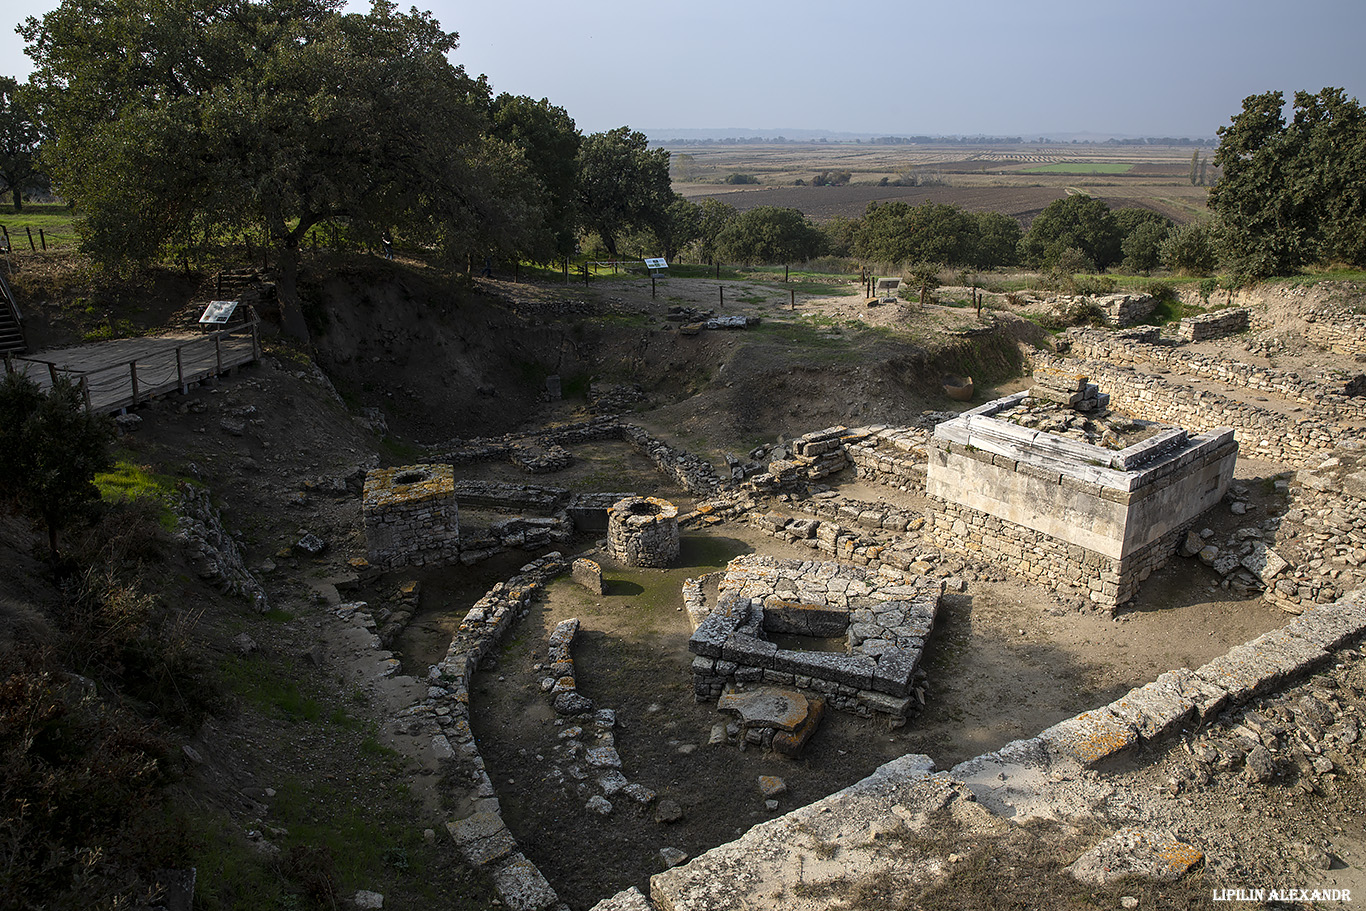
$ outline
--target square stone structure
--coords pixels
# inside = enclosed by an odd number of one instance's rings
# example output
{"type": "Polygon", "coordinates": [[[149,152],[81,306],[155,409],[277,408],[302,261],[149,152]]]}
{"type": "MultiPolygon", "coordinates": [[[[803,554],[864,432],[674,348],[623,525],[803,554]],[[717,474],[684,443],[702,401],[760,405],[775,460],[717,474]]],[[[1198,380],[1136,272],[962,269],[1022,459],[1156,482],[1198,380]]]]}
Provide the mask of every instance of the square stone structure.
{"type": "Polygon", "coordinates": [[[460,551],[459,524],[453,470],[449,464],[425,464],[367,471],[363,491],[363,512],[369,562],[378,568],[388,570],[407,565],[439,564],[458,560],[460,551]]]}
{"type": "Polygon", "coordinates": [[[785,560],[759,555],[746,555],[732,559],[718,587],[717,603],[698,624],[689,641],[695,697],[699,702],[718,699],[728,686],[750,684],[799,688],[819,694],[835,709],[865,716],[884,713],[895,722],[904,721],[916,700],[913,693],[916,672],[937,612],[945,583],[891,570],[875,571],[862,567],[830,562],[785,560]],[[816,651],[780,646],[769,637],[781,634],[846,640],[842,652],[816,651]]]}
{"type": "Polygon", "coordinates": [[[1200,515],[1223,499],[1233,475],[1238,449],[1231,429],[1220,429],[1192,437],[1179,428],[1169,428],[1123,450],[1107,449],[1033,430],[991,416],[1019,404],[1027,392],[997,400],[937,426],[928,446],[927,491],[930,502],[926,532],[943,547],[983,559],[1025,579],[1054,588],[1067,584],[1085,587],[1092,602],[1111,609],[1132,599],[1142,580],[1166,563],[1200,515]]]}

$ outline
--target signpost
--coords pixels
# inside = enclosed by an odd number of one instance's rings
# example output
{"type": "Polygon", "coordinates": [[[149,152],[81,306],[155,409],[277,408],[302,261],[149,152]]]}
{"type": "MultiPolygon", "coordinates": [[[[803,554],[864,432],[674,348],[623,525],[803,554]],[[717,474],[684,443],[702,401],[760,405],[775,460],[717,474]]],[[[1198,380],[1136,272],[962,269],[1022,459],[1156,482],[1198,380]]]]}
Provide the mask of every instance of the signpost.
{"type": "Polygon", "coordinates": [[[665,258],[645,258],[644,263],[650,271],[652,286],[652,299],[654,299],[656,294],[655,281],[658,275],[667,270],[668,266],[667,262],[665,258]]]}
{"type": "Polygon", "coordinates": [[[211,301],[199,319],[199,324],[215,326],[227,324],[235,312],[239,301],[211,301]]]}

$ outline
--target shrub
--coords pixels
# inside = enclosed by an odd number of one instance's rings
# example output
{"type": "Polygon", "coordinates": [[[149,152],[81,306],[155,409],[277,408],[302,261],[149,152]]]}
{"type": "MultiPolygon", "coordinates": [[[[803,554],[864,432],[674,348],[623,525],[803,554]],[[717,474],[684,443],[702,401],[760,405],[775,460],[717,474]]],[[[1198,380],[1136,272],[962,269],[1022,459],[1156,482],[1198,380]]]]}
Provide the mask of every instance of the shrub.
{"type": "Polygon", "coordinates": [[[50,550],[55,561],[58,553],[58,532],[76,520],[88,516],[101,495],[92,480],[97,472],[109,467],[112,425],[106,418],[84,411],[79,387],[62,376],[46,393],[24,375],[14,372],[0,381],[0,492],[11,496],[25,513],[40,521],[47,528],[50,550]]]}
{"type": "Polygon", "coordinates": [[[743,185],[760,184],[761,182],[757,177],[753,175],[736,172],[728,175],[724,180],[724,183],[734,185],[743,185]]]}

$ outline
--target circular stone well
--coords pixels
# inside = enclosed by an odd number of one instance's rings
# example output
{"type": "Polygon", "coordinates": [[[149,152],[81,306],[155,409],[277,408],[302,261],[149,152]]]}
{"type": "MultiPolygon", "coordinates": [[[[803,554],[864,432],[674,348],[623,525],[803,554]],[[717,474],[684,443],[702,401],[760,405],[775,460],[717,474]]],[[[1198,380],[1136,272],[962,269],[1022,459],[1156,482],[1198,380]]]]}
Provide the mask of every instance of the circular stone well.
{"type": "Polygon", "coordinates": [[[618,501],[610,508],[608,516],[608,545],[611,553],[626,565],[642,567],[666,567],[676,562],[680,552],[680,545],[677,507],[663,499],[651,497],[628,497],[618,501]]]}

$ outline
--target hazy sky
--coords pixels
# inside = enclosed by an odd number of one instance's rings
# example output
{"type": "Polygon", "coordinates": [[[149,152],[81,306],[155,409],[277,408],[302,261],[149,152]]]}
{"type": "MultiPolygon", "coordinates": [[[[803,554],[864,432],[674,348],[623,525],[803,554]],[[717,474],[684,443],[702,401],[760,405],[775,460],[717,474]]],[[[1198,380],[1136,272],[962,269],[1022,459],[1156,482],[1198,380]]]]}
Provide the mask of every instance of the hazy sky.
{"type": "MultiPolygon", "coordinates": [[[[495,90],[546,98],[566,109],[585,133],[628,124],[635,128],[808,129],[886,134],[990,134],[1032,137],[1062,133],[1210,136],[1240,110],[1244,96],[1275,89],[1287,93],[1336,85],[1359,99],[1366,98],[1366,0],[1152,0],[1122,4],[1107,0],[979,0],[964,4],[869,0],[815,3],[808,0],[711,0],[666,4],[595,0],[580,3],[506,0],[436,0],[427,5],[444,27],[462,36],[453,59],[473,75],[486,74],[495,90]]],[[[0,0],[5,27],[0,37],[0,72],[24,76],[30,67],[11,25],[57,5],[51,0],[0,0]]]]}

